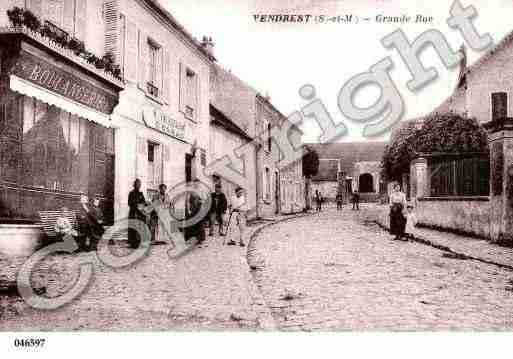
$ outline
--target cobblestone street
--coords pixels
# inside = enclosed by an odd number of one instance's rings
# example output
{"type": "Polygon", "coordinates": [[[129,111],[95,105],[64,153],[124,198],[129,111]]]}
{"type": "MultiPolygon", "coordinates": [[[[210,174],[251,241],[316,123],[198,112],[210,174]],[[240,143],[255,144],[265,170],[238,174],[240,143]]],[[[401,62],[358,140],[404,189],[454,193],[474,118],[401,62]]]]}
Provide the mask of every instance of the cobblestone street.
{"type": "Polygon", "coordinates": [[[513,330],[513,294],[512,287],[513,273],[495,266],[474,261],[451,259],[442,251],[417,243],[392,241],[390,236],[377,226],[365,225],[357,219],[362,215],[346,208],[341,213],[331,209],[311,217],[296,219],[264,230],[255,238],[250,251],[250,263],[255,270],[254,275],[268,305],[271,309],[278,328],[284,330],[497,330],[513,330]]]}
{"type": "MultiPolygon", "coordinates": [[[[216,237],[177,262],[170,261],[166,253],[170,246],[154,246],[148,258],[128,269],[113,270],[98,262],[93,254],[55,255],[44,260],[34,278],[37,287],[45,286],[47,296],[59,295],[71,285],[77,272],[78,256],[83,260],[87,257],[96,265],[93,283],[79,299],[58,310],[50,311],[32,310],[17,298],[0,297],[0,330],[274,330],[513,330],[513,271],[477,261],[450,258],[446,252],[418,243],[392,241],[385,231],[362,220],[372,209],[364,207],[361,212],[353,212],[346,207],[341,213],[333,209],[303,217],[287,217],[280,223],[262,221],[249,228],[247,241],[252,238],[248,249],[223,245],[223,238],[216,237]]],[[[117,251],[126,251],[121,241],[113,248],[117,251]]]]}

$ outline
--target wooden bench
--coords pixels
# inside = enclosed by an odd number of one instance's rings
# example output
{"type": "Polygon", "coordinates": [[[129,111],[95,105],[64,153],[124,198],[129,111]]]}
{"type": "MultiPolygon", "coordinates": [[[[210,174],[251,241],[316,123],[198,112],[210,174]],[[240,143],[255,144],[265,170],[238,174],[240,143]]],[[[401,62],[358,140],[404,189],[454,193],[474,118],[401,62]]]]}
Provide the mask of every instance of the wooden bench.
{"type": "MultiPolygon", "coordinates": [[[[56,233],[55,228],[56,223],[58,218],[62,216],[62,211],[40,211],[39,214],[41,220],[41,224],[44,233],[48,239],[53,239],[60,240],[60,236],[56,233]]],[[[78,232],[79,230],[79,225],[77,219],[77,213],[71,210],[67,210],[65,216],[69,221],[74,229],[78,232]]]]}

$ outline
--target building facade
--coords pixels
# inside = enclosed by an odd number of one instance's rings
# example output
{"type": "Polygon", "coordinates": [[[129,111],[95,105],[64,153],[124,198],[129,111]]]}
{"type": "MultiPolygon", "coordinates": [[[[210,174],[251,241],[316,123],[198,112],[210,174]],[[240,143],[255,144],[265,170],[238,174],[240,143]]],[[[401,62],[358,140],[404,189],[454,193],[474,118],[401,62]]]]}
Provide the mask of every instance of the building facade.
{"type": "MultiPolygon", "coordinates": [[[[282,213],[291,213],[298,212],[304,209],[306,205],[304,200],[305,182],[302,173],[302,161],[296,161],[288,166],[282,167],[279,161],[284,157],[278,144],[273,138],[273,128],[280,128],[287,119],[269,100],[269,98],[257,94],[256,101],[257,108],[256,117],[256,129],[260,144],[257,154],[257,170],[258,216],[263,217],[270,217],[282,213]]],[[[301,147],[302,132],[294,125],[288,137],[295,149],[301,147]]]]}
{"type": "MultiPolygon", "coordinates": [[[[164,183],[170,189],[196,177],[209,185],[211,180],[203,175],[202,167],[206,166],[209,143],[210,112],[209,107],[209,84],[211,55],[182,28],[171,15],[154,1],[118,0],[111,9],[113,21],[107,29],[111,31],[108,41],[121,67],[126,84],[112,118],[115,134],[117,159],[115,188],[116,218],[123,218],[128,214],[127,198],[133,182],[138,177],[143,183],[142,189],[149,200],[158,189],[159,184],[164,183]]],[[[103,0],[89,0],[102,7],[103,0]]],[[[177,210],[184,206],[178,205],[177,210]]]]}
{"type": "Polygon", "coordinates": [[[311,194],[315,194],[315,190],[319,190],[327,200],[333,201],[340,191],[347,201],[352,192],[359,192],[361,197],[362,201],[376,201],[382,194],[386,192],[385,184],[381,177],[381,159],[383,155],[386,143],[382,142],[351,142],[349,143],[317,144],[308,144],[307,146],[318,154],[319,158],[319,171],[317,175],[312,178],[311,194]]]}
{"type": "MultiPolygon", "coordinates": [[[[39,220],[39,211],[60,209],[63,205],[71,209],[78,207],[81,193],[100,198],[103,204],[107,221],[112,222],[114,218],[115,189],[116,135],[110,118],[119,101],[119,93],[126,87],[115,71],[106,71],[102,63],[97,66],[90,60],[99,46],[94,39],[104,37],[104,28],[96,28],[90,12],[101,13],[102,5],[93,1],[14,1],[2,1],[0,8],[0,182],[0,223],[31,223],[39,220]],[[90,52],[85,57],[84,44],[90,52]]],[[[101,50],[98,54],[97,60],[105,53],[101,50]]]]}

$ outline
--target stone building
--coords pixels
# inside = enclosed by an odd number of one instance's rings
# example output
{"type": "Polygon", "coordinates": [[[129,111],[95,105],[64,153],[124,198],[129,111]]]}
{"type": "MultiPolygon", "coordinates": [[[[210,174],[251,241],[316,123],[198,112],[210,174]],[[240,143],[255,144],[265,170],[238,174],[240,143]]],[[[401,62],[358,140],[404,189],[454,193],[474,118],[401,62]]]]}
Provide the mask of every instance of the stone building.
{"type": "MultiPolygon", "coordinates": [[[[513,77],[511,73],[513,66],[510,60],[513,55],[513,33],[510,33],[493,48],[472,65],[467,67],[466,55],[461,63],[459,75],[453,93],[432,113],[454,113],[476,119],[488,132],[490,148],[490,177],[490,196],[477,195],[469,196],[446,196],[439,198],[433,195],[433,169],[431,157],[421,156],[412,163],[410,174],[412,185],[411,191],[412,199],[417,203],[418,217],[421,224],[439,227],[489,238],[495,241],[503,241],[513,243],[512,231],[513,227],[513,195],[511,190],[513,181],[513,147],[511,143],[513,124],[511,117],[513,113],[513,77]]],[[[483,175],[488,179],[488,174],[483,171],[483,175]]],[[[465,55],[465,49],[461,48],[465,55]]]]}
{"type": "MultiPolygon", "coordinates": [[[[212,90],[211,99],[213,106],[223,113],[248,136],[253,139],[251,146],[244,146],[244,171],[247,181],[248,204],[252,210],[251,217],[269,217],[282,213],[299,212],[305,207],[304,198],[304,182],[302,174],[302,162],[298,161],[285,168],[280,168],[278,163],[281,159],[282,155],[276,141],[272,139],[272,127],[281,126],[287,119],[268,99],[260,95],[257,91],[233,74],[216,64],[212,66],[211,72],[212,90]]],[[[294,126],[288,137],[296,149],[301,146],[302,132],[294,126]]],[[[236,160],[232,148],[226,143],[223,155],[228,155],[236,160]]]]}
{"type": "Polygon", "coordinates": [[[315,193],[316,189],[320,191],[326,199],[333,201],[339,191],[345,196],[346,202],[350,194],[356,191],[359,192],[363,201],[376,201],[380,195],[384,190],[384,185],[380,175],[381,170],[380,165],[386,144],[385,142],[351,142],[347,143],[317,144],[308,144],[307,147],[313,150],[319,155],[319,172],[312,180],[311,193],[315,193]]]}

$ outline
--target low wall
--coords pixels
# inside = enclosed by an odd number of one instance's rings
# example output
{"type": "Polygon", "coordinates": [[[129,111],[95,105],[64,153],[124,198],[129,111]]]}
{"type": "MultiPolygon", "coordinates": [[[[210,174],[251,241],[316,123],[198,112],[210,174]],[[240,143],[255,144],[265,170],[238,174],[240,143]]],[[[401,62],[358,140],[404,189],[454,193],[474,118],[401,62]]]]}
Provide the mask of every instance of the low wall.
{"type": "Polygon", "coordinates": [[[30,256],[37,248],[40,244],[42,234],[40,226],[36,225],[1,224],[0,225],[0,257],[5,258],[12,258],[30,256]]]}
{"type": "Polygon", "coordinates": [[[437,198],[429,197],[418,199],[415,211],[420,225],[426,226],[468,234],[490,239],[490,201],[488,197],[441,197],[437,198]]]}

